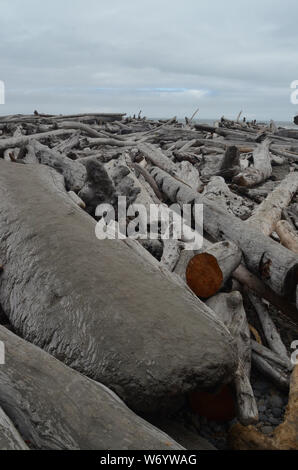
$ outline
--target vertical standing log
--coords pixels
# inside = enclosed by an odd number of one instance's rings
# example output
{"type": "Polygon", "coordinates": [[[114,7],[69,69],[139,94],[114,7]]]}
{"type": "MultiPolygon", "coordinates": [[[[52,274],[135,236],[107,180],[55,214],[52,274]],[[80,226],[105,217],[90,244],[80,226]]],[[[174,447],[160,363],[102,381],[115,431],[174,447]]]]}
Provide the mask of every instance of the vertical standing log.
{"type": "Polygon", "coordinates": [[[207,305],[215,312],[228,328],[232,335],[236,340],[238,356],[238,368],[236,372],[234,381],[237,395],[238,413],[238,417],[241,423],[245,425],[253,424],[258,421],[258,411],[252,388],[250,382],[251,360],[251,354],[250,333],[242,300],[242,295],[236,291],[228,294],[218,294],[207,301],[207,305]]]}
{"type": "Polygon", "coordinates": [[[296,255],[264,235],[257,229],[220,209],[209,201],[191,190],[184,184],[158,168],[154,167],[149,171],[161,189],[171,201],[177,202],[181,205],[188,203],[193,204],[203,204],[204,218],[204,230],[217,241],[223,240],[223,239],[232,241],[242,249],[244,260],[249,270],[261,277],[276,293],[283,295],[293,296],[296,291],[296,287],[298,280],[298,260],[296,255]]]}
{"type": "Polygon", "coordinates": [[[266,180],[271,176],[272,172],[272,168],[269,147],[270,143],[268,139],[263,142],[257,146],[253,153],[254,167],[249,167],[234,178],[234,182],[241,186],[252,187],[266,180]]]}

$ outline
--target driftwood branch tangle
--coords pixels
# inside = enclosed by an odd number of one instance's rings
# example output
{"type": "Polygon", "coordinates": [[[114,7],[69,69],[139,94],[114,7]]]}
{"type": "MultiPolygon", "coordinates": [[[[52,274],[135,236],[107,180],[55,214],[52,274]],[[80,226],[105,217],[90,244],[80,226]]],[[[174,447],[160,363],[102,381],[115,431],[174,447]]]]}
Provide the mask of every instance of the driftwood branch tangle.
{"type": "Polygon", "coordinates": [[[242,250],[245,262],[250,270],[260,276],[273,290],[279,294],[294,295],[296,289],[298,274],[298,261],[297,256],[261,233],[258,229],[249,225],[230,214],[228,214],[196,193],[191,190],[184,184],[157,167],[153,167],[150,171],[156,182],[158,183],[160,190],[164,192],[169,199],[182,205],[186,203],[197,204],[203,204],[204,222],[204,228],[208,234],[218,241],[224,239],[232,241],[242,250]]]}

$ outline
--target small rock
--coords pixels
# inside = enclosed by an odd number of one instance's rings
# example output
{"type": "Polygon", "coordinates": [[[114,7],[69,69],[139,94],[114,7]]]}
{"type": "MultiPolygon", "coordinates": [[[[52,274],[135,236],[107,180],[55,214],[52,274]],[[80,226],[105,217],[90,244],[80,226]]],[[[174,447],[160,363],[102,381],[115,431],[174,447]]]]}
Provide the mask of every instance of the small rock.
{"type": "Polygon", "coordinates": [[[263,433],[268,435],[273,433],[273,430],[272,426],[266,426],[268,425],[264,426],[261,429],[263,433]]]}
{"type": "Polygon", "coordinates": [[[273,408],[282,408],[283,404],[283,400],[280,396],[276,395],[274,395],[270,397],[269,400],[273,408]]]}
{"type": "Polygon", "coordinates": [[[282,412],[281,408],[276,408],[276,407],[272,409],[272,415],[276,418],[277,418],[281,417],[282,413],[282,412]]]}
{"type": "Polygon", "coordinates": [[[281,420],[274,417],[269,417],[271,418],[268,418],[269,423],[272,425],[276,426],[280,424],[281,422],[281,420]]]}

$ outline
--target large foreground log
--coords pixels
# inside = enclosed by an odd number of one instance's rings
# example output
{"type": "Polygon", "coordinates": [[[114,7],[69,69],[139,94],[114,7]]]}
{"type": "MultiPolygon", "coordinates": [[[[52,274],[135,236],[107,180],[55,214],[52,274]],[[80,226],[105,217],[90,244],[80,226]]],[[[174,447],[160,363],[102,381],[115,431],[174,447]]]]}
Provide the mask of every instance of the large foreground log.
{"type": "Polygon", "coordinates": [[[11,421],[8,417],[4,412],[0,406],[0,451],[7,450],[28,450],[28,448],[17,430],[11,421]]]}
{"type": "Polygon", "coordinates": [[[272,173],[271,159],[270,154],[269,148],[270,140],[266,140],[260,144],[256,148],[253,153],[254,166],[249,167],[234,178],[234,180],[238,185],[248,187],[252,187],[264,181],[270,177],[272,173]]]}
{"type": "Polygon", "coordinates": [[[181,205],[186,203],[193,204],[203,204],[204,222],[204,230],[216,240],[220,241],[224,239],[233,241],[242,250],[245,262],[250,271],[258,275],[276,292],[282,295],[287,294],[292,297],[295,294],[298,277],[298,260],[296,255],[261,233],[257,228],[253,227],[232,215],[217,207],[217,206],[191,190],[184,184],[157,167],[153,167],[150,171],[155,180],[161,189],[171,201],[176,202],[181,205]]]}
{"type": "MultiPolygon", "coordinates": [[[[182,449],[179,445],[168,436],[144,421],[127,408],[125,404],[112,392],[102,385],[87,378],[66,366],[42,350],[19,338],[0,325],[0,339],[6,345],[6,361],[5,366],[0,367],[0,404],[13,422],[17,425],[24,439],[31,442],[35,447],[43,449],[104,450],[169,449],[182,449]]],[[[1,441],[1,408],[0,410],[0,445],[1,441]]]]}
{"type": "Polygon", "coordinates": [[[13,326],[23,337],[41,347],[72,367],[110,387],[135,409],[151,410],[153,406],[162,406],[162,398],[169,403],[169,397],[178,398],[195,388],[211,388],[230,381],[236,365],[233,341],[228,331],[209,308],[202,303],[183,285],[178,286],[157,268],[145,262],[122,240],[98,240],[95,235],[95,221],[72,202],[67,194],[57,185],[54,171],[42,165],[14,165],[0,160],[0,258],[5,268],[1,276],[0,301],[13,326]]]}

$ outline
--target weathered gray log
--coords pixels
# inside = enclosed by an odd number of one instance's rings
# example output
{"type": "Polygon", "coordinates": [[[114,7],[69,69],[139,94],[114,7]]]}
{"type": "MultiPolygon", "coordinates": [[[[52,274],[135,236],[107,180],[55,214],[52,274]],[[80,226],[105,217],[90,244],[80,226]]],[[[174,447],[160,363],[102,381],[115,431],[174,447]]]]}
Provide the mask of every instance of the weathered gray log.
{"type": "Polygon", "coordinates": [[[87,142],[89,147],[105,145],[120,147],[127,147],[131,146],[132,147],[136,145],[133,141],[129,141],[119,140],[115,138],[105,137],[107,138],[87,138],[87,142]]]}
{"type": "Polygon", "coordinates": [[[37,122],[41,119],[44,121],[48,121],[50,122],[62,120],[63,121],[69,119],[81,119],[97,120],[102,122],[117,121],[121,120],[125,113],[90,113],[67,115],[61,115],[39,114],[37,111],[35,115],[17,115],[17,117],[11,116],[5,116],[0,119],[0,123],[8,123],[31,122],[37,122]]]}
{"type": "Polygon", "coordinates": [[[182,248],[182,244],[181,242],[180,244],[178,240],[164,240],[163,242],[164,248],[162,257],[160,262],[162,266],[170,271],[173,271],[179,259],[181,250],[182,248]]]}
{"type": "Polygon", "coordinates": [[[275,230],[278,235],[283,246],[287,247],[289,249],[295,253],[298,254],[298,235],[297,230],[295,230],[289,222],[285,220],[281,220],[275,225],[275,230]]]}
{"type": "Polygon", "coordinates": [[[298,133],[297,129],[288,129],[282,128],[284,129],[279,129],[276,133],[276,135],[283,137],[295,139],[298,139],[298,133]]]}
{"type": "Polygon", "coordinates": [[[283,209],[287,207],[298,189],[298,172],[294,172],[288,174],[274,190],[267,197],[254,211],[252,215],[247,222],[262,231],[266,235],[271,235],[275,228],[276,224],[281,218],[283,209]]]}
{"type": "Polygon", "coordinates": [[[237,146],[229,146],[226,151],[224,155],[220,169],[220,175],[224,177],[225,179],[227,178],[229,179],[236,175],[235,174],[239,172],[240,168],[240,153],[237,146]]]}
{"type": "Polygon", "coordinates": [[[254,350],[252,352],[252,362],[255,367],[259,370],[259,372],[270,380],[274,382],[277,386],[283,390],[288,391],[290,383],[290,374],[283,369],[278,367],[275,363],[266,359],[260,354],[254,350]]]}
{"type": "Polygon", "coordinates": [[[255,352],[264,359],[273,365],[283,370],[287,373],[292,371],[294,369],[294,365],[288,357],[282,356],[273,351],[262,344],[261,344],[254,340],[251,340],[251,346],[253,351],[255,352]]]}
{"type": "MultiPolygon", "coordinates": [[[[66,366],[47,353],[27,342],[0,326],[0,340],[6,345],[6,365],[0,367],[0,404],[19,429],[25,439],[29,441],[38,449],[63,450],[93,450],[182,449],[182,447],[165,434],[140,418],[127,408],[125,404],[111,391],[101,384],[87,378],[66,366]]],[[[1,415],[0,411],[0,444],[1,442],[1,415]]]]}
{"type": "Polygon", "coordinates": [[[91,217],[74,204],[56,183],[56,172],[42,165],[14,165],[0,160],[0,258],[6,268],[1,275],[0,301],[12,325],[23,337],[40,346],[72,367],[110,387],[135,409],[151,409],[163,405],[162,398],[170,405],[170,396],[174,399],[195,388],[211,388],[229,381],[235,368],[234,343],[226,328],[204,304],[182,285],[178,286],[158,269],[145,262],[128,246],[120,240],[98,240],[95,235],[96,223],[91,217]]]}
{"type": "Polygon", "coordinates": [[[253,203],[248,204],[245,199],[231,191],[225,182],[224,178],[218,176],[214,176],[206,186],[203,194],[204,198],[209,200],[228,212],[238,217],[243,220],[246,220],[251,214],[253,207],[253,203]]]}
{"type": "Polygon", "coordinates": [[[87,175],[85,167],[81,163],[74,161],[69,158],[50,148],[42,144],[37,141],[32,141],[31,144],[40,163],[48,166],[53,168],[57,171],[64,176],[66,188],[71,191],[78,192],[83,186],[87,175]]]}
{"type": "Polygon", "coordinates": [[[115,187],[117,192],[121,196],[125,196],[127,201],[127,205],[129,206],[135,203],[138,204],[142,204],[148,208],[153,201],[145,188],[141,184],[136,176],[132,170],[132,163],[129,155],[125,153],[119,156],[117,160],[112,160],[106,164],[105,163],[105,168],[115,187]]]}
{"type": "Polygon", "coordinates": [[[262,282],[257,276],[248,271],[244,265],[240,263],[240,265],[233,273],[233,278],[254,292],[260,298],[264,298],[270,303],[281,311],[287,316],[297,323],[298,315],[298,311],[294,304],[290,303],[285,297],[279,295],[275,292],[267,285],[262,282]]]}
{"type": "Polygon", "coordinates": [[[66,121],[59,123],[59,128],[64,129],[77,129],[82,131],[92,137],[98,138],[102,137],[102,134],[90,126],[87,125],[79,122],[69,121],[66,121]]]}
{"type": "Polygon", "coordinates": [[[8,148],[19,147],[27,144],[31,141],[34,140],[38,141],[52,137],[56,137],[66,135],[73,134],[74,130],[73,129],[67,130],[61,129],[57,129],[59,130],[55,130],[43,133],[33,134],[29,135],[25,135],[18,137],[13,137],[4,139],[0,139],[0,152],[8,148]]]}
{"type": "Polygon", "coordinates": [[[75,147],[79,145],[80,139],[80,131],[76,131],[67,139],[54,146],[54,149],[59,152],[66,155],[75,147]]]}
{"type": "Polygon", "coordinates": [[[153,167],[150,171],[162,192],[172,201],[182,205],[187,203],[194,204],[203,204],[204,222],[204,228],[206,232],[216,240],[230,240],[237,244],[243,253],[244,260],[249,270],[258,275],[276,292],[282,295],[286,294],[292,296],[296,290],[298,271],[298,260],[296,255],[261,233],[258,229],[251,226],[219,208],[203,197],[194,192],[184,184],[171,176],[157,167],[153,167]]]}
{"type": "Polygon", "coordinates": [[[4,412],[0,406],[0,451],[9,450],[28,450],[28,446],[25,443],[17,430],[11,421],[8,417],[4,412]]]}
{"type": "Polygon", "coordinates": [[[236,339],[238,358],[238,368],[236,372],[234,381],[237,396],[238,414],[238,418],[241,423],[245,425],[252,424],[258,421],[258,411],[252,388],[250,383],[251,361],[251,344],[249,327],[247,321],[241,294],[237,291],[229,293],[224,293],[218,294],[207,301],[207,305],[215,312],[228,328],[232,335],[236,339]]]}
{"type": "Polygon", "coordinates": [[[143,154],[146,159],[150,161],[153,165],[157,166],[172,175],[176,175],[177,171],[176,165],[158,148],[150,144],[146,143],[137,144],[139,151],[143,154]]]}
{"type": "Polygon", "coordinates": [[[291,161],[298,161],[298,157],[297,150],[297,148],[295,152],[288,151],[290,150],[285,150],[285,149],[275,145],[272,145],[270,148],[272,153],[275,155],[288,160],[291,161]]]}
{"type": "Polygon", "coordinates": [[[87,212],[92,215],[94,215],[98,205],[106,203],[116,205],[117,197],[115,188],[103,164],[99,161],[95,159],[89,159],[84,162],[86,169],[86,176],[85,183],[79,193],[79,198],[83,200],[87,208],[87,212]]]}
{"type": "Polygon", "coordinates": [[[155,181],[148,171],[147,169],[136,163],[132,163],[132,166],[136,172],[141,174],[149,185],[150,185],[155,194],[159,201],[162,201],[162,195],[155,181]]]}
{"type": "Polygon", "coordinates": [[[267,341],[271,349],[281,356],[281,357],[288,358],[287,350],[273,321],[270,316],[268,311],[260,299],[251,293],[248,293],[248,296],[256,311],[259,319],[262,326],[263,331],[267,341]]]}
{"type": "Polygon", "coordinates": [[[200,179],[200,176],[198,171],[190,162],[186,161],[182,161],[175,166],[177,166],[177,170],[176,175],[178,177],[188,185],[195,191],[200,191],[202,190],[204,186],[200,179]]]}
{"type": "Polygon", "coordinates": [[[36,155],[36,153],[34,147],[30,144],[29,143],[26,147],[26,153],[24,156],[23,161],[26,163],[32,163],[39,164],[39,161],[36,155]]]}
{"type": "Polygon", "coordinates": [[[239,174],[233,179],[238,185],[248,187],[252,187],[264,181],[270,177],[272,173],[272,168],[269,148],[270,140],[266,140],[259,144],[255,150],[254,150],[253,154],[254,166],[248,168],[239,174]]]}

